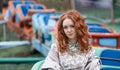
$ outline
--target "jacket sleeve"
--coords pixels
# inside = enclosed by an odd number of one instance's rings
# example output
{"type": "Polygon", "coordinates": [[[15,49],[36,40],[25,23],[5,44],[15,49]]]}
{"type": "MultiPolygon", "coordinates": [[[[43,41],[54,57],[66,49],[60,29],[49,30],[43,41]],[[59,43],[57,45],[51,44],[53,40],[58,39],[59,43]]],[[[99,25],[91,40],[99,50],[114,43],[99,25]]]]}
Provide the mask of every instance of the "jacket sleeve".
{"type": "Polygon", "coordinates": [[[87,53],[88,60],[86,66],[85,65],[85,70],[100,70],[100,63],[101,65],[100,61],[99,56],[98,58],[95,54],[95,50],[93,48],[91,51],[87,53]]]}
{"type": "Polygon", "coordinates": [[[52,43],[51,48],[46,58],[44,63],[41,68],[42,70],[47,69],[47,70],[51,69],[56,70],[62,70],[60,69],[61,67],[59,61],[59,55],[58,51],[57,46],[56,44],[53,44],[52,43]]]}

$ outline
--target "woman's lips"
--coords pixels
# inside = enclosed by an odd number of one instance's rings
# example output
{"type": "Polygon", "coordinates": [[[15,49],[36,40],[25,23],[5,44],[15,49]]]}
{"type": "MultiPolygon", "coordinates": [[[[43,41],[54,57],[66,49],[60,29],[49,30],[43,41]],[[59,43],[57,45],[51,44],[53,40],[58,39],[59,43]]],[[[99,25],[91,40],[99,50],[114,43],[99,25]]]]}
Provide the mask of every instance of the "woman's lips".
{"type": "Polygon", "coordinates": [[[68,34],[70,36],[73,34],[68,34]]]}

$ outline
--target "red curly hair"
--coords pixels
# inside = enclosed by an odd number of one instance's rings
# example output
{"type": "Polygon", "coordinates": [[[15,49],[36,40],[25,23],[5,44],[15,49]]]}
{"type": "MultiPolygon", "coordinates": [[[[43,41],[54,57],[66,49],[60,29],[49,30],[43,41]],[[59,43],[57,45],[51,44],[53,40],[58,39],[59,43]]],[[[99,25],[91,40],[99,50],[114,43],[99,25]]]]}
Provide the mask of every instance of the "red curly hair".
{"type": "Polygon", "coordinates": [[[60,52],[63,53],[66,51],[67,51],[68,38],[65,34],[63,28],[63,21],[67,18],[71,19],[73,21],[75,28],[77,36],[77,42],[80,48],[80,51],[82,51],[82,53],[89,52],[87,51],[91,50],[91,46],[90,46],[88,41],[90,40],[88,40],[90,36],[89,34],[87,25],[86,25],[84,17],[80,15],[80,13],[75,10],[70,10],[64,13],[63,14],[59,19],[58,22],[57,31],[57,35],[58,47],[60,52]]]}

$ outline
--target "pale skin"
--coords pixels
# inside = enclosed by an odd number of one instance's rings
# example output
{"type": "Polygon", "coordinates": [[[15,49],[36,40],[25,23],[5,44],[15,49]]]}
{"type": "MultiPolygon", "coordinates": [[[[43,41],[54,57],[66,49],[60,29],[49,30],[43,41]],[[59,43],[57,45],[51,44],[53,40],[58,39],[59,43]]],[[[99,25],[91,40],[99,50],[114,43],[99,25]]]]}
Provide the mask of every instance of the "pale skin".
{"type": "Polygon", "coordinates": [[[67,18],[63,21],[63,29],[65,33],[68,38],[72,43],[76,43],[76,42],[77,36],[76,38],[76,33],[73,21],[71,19],[67,18]]]}

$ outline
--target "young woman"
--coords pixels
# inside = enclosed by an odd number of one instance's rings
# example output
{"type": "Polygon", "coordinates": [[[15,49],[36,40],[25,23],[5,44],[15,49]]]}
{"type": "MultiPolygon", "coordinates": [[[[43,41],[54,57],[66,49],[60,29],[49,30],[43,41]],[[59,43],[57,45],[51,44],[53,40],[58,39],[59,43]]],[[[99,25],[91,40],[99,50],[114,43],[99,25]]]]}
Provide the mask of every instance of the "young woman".
{"type": "Polygon", "coordinates": [[[75,10],[70,10],[66,12],[59,18],[58,22],[57,33],[57,39],[56,43],[52,44],[51,49],[47,56],[45,61],[42,67],[42,70],[100,70],[100,65],[99,60],[100,59],[96,58],[94,49],[92,47],[89,42],[90,35],[89,34],[87,25],[86,25],[84,17],[79,13],[75,10]]]}

